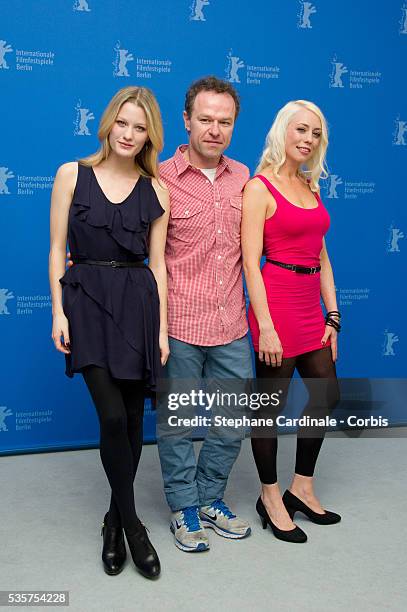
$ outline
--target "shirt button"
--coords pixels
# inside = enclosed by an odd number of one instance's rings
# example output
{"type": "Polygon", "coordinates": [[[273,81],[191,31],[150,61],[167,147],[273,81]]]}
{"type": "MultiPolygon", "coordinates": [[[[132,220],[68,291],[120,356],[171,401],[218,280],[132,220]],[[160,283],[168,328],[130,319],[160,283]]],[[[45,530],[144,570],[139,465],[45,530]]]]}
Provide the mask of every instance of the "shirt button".
{"type": "Polygon", "coordinates": [[[221,255],[218,255],[217,259],[218,258],[219,261],[222,257],[221,255]]]}
{"type": "Polygon", "coordinates": [[[187,209],[185,212],[186,217],[187,215],[188,217],[189,212],[187,209]]]}
{"type": "Polygon", "coordinates": [[[220,279],[219,284],[222,285],[223,283],[222,279],[221,281],[220,279]]]}
{"type": "Polygon", "coordinates": [[[215,202],[216,207],[219,207],[220,203],[219,202],[215,202]]]}
{"type": "Polygon", "coordinates": [[[222,232],[222,230],[220,229],[218,229],[218,233],[221,234],[222,232]]]}
{"type": "Polygon", "coordinates": [[[224,310],[224,307],[222,306],[220,306],[220,310],[224,310]]]}

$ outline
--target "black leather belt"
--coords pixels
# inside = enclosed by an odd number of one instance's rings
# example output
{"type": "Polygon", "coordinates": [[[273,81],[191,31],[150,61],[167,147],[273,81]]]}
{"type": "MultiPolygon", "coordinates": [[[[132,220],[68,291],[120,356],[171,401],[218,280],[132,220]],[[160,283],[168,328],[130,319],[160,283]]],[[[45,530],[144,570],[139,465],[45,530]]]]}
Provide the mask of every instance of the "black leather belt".
{"type": "Polygon", "coordinates": [[[136,261],[117,261],[113,260],[111,261],[101,260],[81,259],[76,260],[72,260],[74,264],[83,264],[114,267],[148,267],[142,260],[136,261]]]}
{"type": "Polygon", "coordinates": [[[321,266],[311,267],[306,267],[300,266],[293,264],[289,264],[273,260],[266,258],[267,262],[292,271],[297,273],[308,274],[315,274],[321,270],[321,266]]]}

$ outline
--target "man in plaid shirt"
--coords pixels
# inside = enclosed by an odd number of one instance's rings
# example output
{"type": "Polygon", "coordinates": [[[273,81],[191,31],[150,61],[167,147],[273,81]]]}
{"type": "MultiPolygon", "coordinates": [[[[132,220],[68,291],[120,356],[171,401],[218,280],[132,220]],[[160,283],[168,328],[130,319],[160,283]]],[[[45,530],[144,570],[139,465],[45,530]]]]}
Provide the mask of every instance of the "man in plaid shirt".
{"type": "MultiPolygon", "coordinates": [[[[230,84],[215,77],[207,77],[192,84],[186,95],[184,118],[190,144],[180,146],[173,157],[161,164],[160,175],[170,192],[171,210],[167,236],[166,259],[168,274],[168,331],[171,353],[165,369],[168,379],[247,379],[253,377],[251,355],[248,338],[241,260],[240,230],[243,187],[249,178],[249,171],[246,166],[223,155],[230,142],[239,108],[239,96],[230,84]]],[[[240,450],[241,435],[229,436],[215,435],[209,430],[196,461],[191,437],[160,426],[168,415],[168,404],[162,397],[158,405],[157,439],[167,501],[172,511],[171,530],[178,548],[190,552],[208,550],[209,542],[205,527],[213,528],[218,534],[228,538],[239,539],[250,534],[249,524],[235,515],[222,500],[228,477],[240,450]]]]}

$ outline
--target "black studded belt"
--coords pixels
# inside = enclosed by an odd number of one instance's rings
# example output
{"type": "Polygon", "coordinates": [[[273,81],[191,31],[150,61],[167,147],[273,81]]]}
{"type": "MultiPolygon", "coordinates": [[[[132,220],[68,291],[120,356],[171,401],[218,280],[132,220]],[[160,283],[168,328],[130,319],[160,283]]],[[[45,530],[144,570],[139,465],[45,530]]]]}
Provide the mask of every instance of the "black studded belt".
{"type": "Polygon", "coordinates": [[[321,270],[321,266],[311,267],[306,267],[300,266],[293,264],[289,264],[273,260],[266,258],[267,262],[272,264],[292,271],[297,273],[306,274],[315,274],[321,270]]]}

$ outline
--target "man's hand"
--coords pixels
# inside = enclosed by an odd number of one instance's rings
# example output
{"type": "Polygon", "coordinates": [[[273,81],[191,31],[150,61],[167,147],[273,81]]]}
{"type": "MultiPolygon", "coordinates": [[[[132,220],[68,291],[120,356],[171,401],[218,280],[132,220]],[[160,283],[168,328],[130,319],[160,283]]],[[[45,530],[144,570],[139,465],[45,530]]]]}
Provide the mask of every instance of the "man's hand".
{"type": "Polygon", "coordinates": [[[67,258],[66,262],[66,266],[68,269],[74,265],[74,264],[71,258],[71,255],[70,251],[68,251],[66,256],[67,258]]]}
{"type": "Polygon", "coordinates": [[[170,354],[168,338],[168,334],[164,331],[160,331],[159,338],[159,344],[161,359],[161,366],[165,366],[166,363],[170,354]]]}

